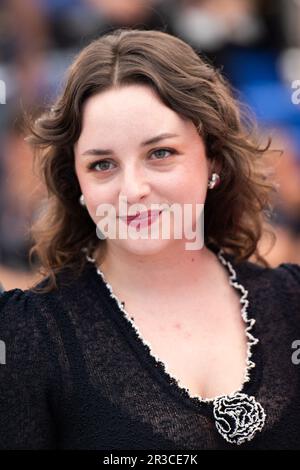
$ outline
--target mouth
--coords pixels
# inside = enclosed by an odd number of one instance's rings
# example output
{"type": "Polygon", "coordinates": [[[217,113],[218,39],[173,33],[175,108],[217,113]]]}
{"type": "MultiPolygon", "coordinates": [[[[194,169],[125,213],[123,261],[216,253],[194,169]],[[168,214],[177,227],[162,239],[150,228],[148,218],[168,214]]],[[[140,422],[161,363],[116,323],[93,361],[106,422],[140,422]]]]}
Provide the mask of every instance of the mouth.
{"type": "Polygon", "coordinates": [[[118,217],[128,224],[134,220],[136,224],[138,222],[150,223],[154,220],[161,214],[162,210],[147,210],[149,211],[139,212],[131,217],[131,215],[123,216],[118,217]]]}

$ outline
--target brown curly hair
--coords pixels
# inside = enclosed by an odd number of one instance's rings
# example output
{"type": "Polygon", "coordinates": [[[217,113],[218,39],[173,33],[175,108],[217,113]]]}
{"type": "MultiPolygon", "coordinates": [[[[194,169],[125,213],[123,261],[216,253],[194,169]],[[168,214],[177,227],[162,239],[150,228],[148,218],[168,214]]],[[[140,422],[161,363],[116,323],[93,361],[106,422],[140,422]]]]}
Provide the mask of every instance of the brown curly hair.
{"type": "Polygon", "coordinates": [[[28,257],[37,256],[41,265],[40,271],[49,278],[48,285],[35,292],[49,291],[56,287],[56,274],[64,268],[69,268],[74,273],[80,273],[86,261],[82,248],[87,247],[90,252],[104,242],[97,237],[94,223],[85,209],[77,203],[81,192],[74,168],[74,146],[81,133],[83,103],[91,96],[107,89],[128,84],[145,84],[153,88],[165,105],[194,123],[205,144],[207,158],[212,160],[220,168],[221,184],[213,191],[208,191],[205,203],[205,243],[213,243],[234,255],[237,263],[254,255],[258,262],[269,265],[258,252],[257,245],[264,229],[265,210],[272,208],[272,196],[276,191],[275,186],[267,177],[264,170],[263,157],[269,149],[270,141],[263,149],[258,145],[254,126],[248,112],[244,112],[233,90],[225,78],[189,45],[180,39],[160,31],[120,28],[93,41],[78,54],[68,71],[67,79],[63,91],[52,107],[48,109],[37,119],[31,119],[29,136],[25,139],[33,146],[40,174],[46,186],[48,195],[39,218],[31,228],[31,235],[34,242],[28,257]]]}

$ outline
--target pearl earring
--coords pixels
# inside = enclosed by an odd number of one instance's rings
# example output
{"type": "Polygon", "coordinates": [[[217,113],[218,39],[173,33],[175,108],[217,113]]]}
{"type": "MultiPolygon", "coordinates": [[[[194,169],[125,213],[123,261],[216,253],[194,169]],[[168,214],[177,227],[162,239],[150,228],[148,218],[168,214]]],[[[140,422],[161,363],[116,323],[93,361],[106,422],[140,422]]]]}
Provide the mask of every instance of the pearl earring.
{"type": "Polygon", "coordinates": [[[83,193],[79,198],[79,203],[83,206],[85,206],[85,204],[86,206],[85,201],[83,193]]]}
{"type": "Polygon", "coordinates": [[[210,180],[209,180],[208,184],[208,188],[211,189],[212,189],[218,186],[220,182],[220,177],[217,173],[213,173],[210,180]]]}

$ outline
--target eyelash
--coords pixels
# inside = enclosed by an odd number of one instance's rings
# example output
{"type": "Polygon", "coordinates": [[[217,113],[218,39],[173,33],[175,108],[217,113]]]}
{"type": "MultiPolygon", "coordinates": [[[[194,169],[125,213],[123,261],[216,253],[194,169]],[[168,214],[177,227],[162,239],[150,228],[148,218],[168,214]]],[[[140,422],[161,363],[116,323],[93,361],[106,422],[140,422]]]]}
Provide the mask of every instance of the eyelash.
{"type": "MultiPolygon", "coordinates": [[[[98,172],[102,172],[104,173],[109,171],[111,170],[99,170],[101,171],[95,170],[95,167],[99,164],[103,162],[107,162],[112,163],[110,160],[106,159],[101,159],[103,160],[98,160],[89,164],[88,167],[89,170],[93,170],[98,172]]],[[[155,153],[163,150],[168,152],[172,155],[178,152],[175,151],[175,150],[167,148],[161,148],[154,151],[153,151],[151,155],[155,153]]],[[[165,158],[161,158],[163,159],[158,158],[157,160],[165,160],[165,158]]],[[[166,158],[168,158],[167,156],[166,158]]]]}

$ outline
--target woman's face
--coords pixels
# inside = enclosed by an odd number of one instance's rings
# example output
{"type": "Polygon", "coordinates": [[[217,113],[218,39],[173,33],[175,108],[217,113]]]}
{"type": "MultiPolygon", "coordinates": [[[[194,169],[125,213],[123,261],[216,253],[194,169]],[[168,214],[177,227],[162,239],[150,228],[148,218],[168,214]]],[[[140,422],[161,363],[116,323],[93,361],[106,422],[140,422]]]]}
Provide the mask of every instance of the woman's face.
{"type": "MultiPolygon", "coordinates": [[[[96,225],[105,216],[96,214],[97,208],[103,204],[107,204],[115,211],[117,223],[122,230],[129,228],[126,220],[118,218],[127,214],[137,214],[139,204],[142,210],[157,209],[157,205],[175,205],[182,207],[201,205],[205,202],[210,165],[206,157],[203,141],[192,121],[186,120],[162,103],[152,88],[142,85],[130,85],[105,91],[91,97],[85,102],[83,112],[82,132],[74,148],[75,158],[75,169],[88,212],[96,225]],[[163,137],[162,133],[171,135],[163,137]],[[123,206],[119,205],[122,198],[123,206]]],[[[107,247],[140,255],[157,253],[176,243],[182,243],[184,236],[180,238],[174,237],[174,213],[171,217],[170,236],[162,236],[163,213],[157,218],[152,218],[152,226],[139,225],[134,220],[129,231],[137,236],[115,237],[107,237],[107,247]],[[158,232],[159,236],[138,236],[150,229],[158,232]]],[[[194,211],[190,225],[195,228],[196,214],[194,211]]]]}

